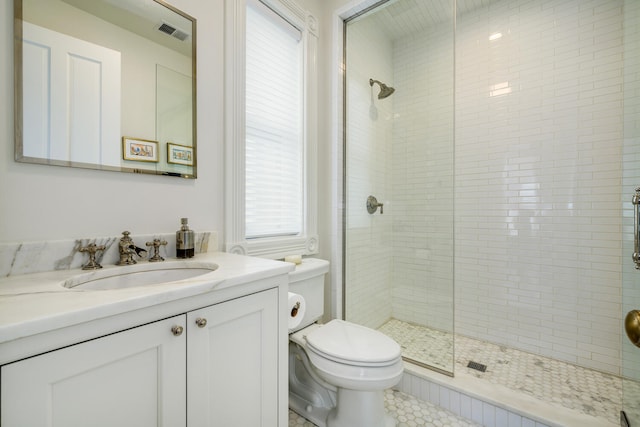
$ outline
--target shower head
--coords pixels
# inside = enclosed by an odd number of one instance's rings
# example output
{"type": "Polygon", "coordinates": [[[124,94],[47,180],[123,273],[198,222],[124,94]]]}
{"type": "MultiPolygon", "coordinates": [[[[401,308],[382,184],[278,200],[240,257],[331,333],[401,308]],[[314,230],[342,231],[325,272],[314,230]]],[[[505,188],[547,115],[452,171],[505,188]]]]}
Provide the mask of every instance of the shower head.
{"type": "Polygon", "coordinates": [[[378,95],[378,99],[382,99],[386,98],[392,94],[394,93],[395,89],[377,80],[371,79],[369,81],[371,87],[375,83],[377,83],[380,87],[380,91],[378,95]]]}

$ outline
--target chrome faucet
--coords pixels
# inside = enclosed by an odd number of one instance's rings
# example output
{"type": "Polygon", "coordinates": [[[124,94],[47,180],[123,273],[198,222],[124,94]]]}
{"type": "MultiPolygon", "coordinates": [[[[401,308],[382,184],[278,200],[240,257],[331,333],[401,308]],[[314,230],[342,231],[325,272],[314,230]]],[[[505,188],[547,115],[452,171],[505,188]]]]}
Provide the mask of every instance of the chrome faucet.
{"type": "Polygon", "coordinates": [[[133,257],[136,255],[141,258],[145,257],[147,255],[147,251],[144,249],[136,246],[130,236],[130,231],[122,231],[123,236],[119,242],[119,252],[120,258],[116,265],[130,265],[138,263],[133,257]]]}

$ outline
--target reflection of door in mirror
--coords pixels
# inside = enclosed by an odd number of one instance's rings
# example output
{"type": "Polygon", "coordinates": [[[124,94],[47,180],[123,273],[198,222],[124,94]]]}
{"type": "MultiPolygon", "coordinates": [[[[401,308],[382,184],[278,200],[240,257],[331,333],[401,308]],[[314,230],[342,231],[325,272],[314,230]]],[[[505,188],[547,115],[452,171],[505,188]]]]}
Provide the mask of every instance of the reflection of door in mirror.
{"type": "Polygon", "coordinates": [[[120,125],[120,52],[100,46],[25,22],[23,26],[23,47],[24,81],[30,83],[23,86],[23,104],[24,120],[31,125],[25,127],[23,133],[23,150],[25,156],[75,162],[120,166],[120,149],[111,141],[118,140],[120,125]]]}

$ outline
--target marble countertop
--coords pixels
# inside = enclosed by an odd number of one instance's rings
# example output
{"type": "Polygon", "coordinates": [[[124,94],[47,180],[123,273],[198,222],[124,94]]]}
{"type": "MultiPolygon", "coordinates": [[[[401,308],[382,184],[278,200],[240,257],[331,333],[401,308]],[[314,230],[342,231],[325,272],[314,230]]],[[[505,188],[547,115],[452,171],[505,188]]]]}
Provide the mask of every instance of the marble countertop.
{"type": "Polygon", "coordinates": [[[198,254],[190,260],[168,259],[164,262],[152,263],[142,261],[132,266],[105,265],[103,269],[88,272],[80,269],[64,270],[12,276],[0,279],[0,344],[62,328],[76,325],[195,296],[202,295],[254,281],[288,273],[295,268],[294,264],[219,252],[198,254]],[[72,284],[78,275],[88,275],[96,278],[124,272],[128,273],[149,269],[180,268],[187,264],[191,267],[206,267],[216,263],[218,269],[196,277],[167,283],[110,290],[93,290],[65,287],[63,283],[72,284]]]}

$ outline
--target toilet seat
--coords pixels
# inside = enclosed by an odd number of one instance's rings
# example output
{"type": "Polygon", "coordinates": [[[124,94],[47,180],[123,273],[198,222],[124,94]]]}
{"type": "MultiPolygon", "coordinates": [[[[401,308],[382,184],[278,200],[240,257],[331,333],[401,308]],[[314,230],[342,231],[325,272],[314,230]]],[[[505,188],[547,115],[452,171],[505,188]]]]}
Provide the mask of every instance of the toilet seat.
{"type": "Polygon", "coordinates": [[[326,359],[343,364],[361,367],[383,367],[396,364],[401,356],[401,348],[394,340],[375,330],[338,319],[335,319],[309,333],[306,337],[307,346],[309,350],[326,359]]]}

